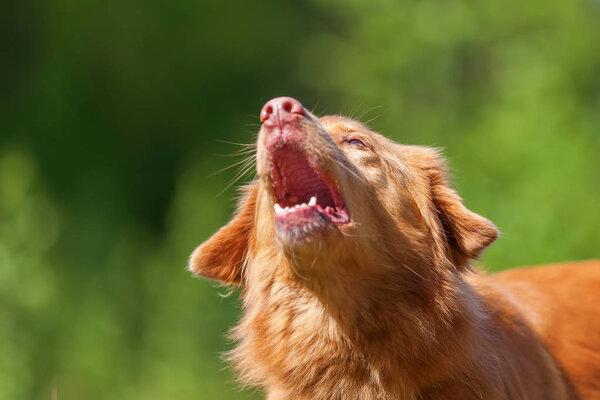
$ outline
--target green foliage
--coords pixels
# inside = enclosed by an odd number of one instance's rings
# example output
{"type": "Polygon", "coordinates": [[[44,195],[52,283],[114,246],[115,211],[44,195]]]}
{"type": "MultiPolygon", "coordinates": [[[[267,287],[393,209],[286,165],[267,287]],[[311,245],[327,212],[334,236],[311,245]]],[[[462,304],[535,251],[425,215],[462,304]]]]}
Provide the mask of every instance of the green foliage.
{"type": "Polygon", "coordinates": [[[279,95],[293,95],[318,113],[351,113],[399,142],[442,146],[456,176],[455,183],[469,207],[495,221],[504,235],[485,255],[482,262],[495,270],[517,265],[598,257],[600,210],[600,3],[591,0],[529,1],[420,1],[314,0],[306,2],[110,1],[29,0],[3,3],[0,18],[3,49],[0,65],[0,343],[0,400],[50,398],[54,389],[60,399],[237,399],[260,397],[255,392],[240,392],[218,354],[232,347],[224,336],[240,312],[236,294],[222,299],[213,283],[192,278],[185,269],[187,255],[228,219],[234,205],[235,187],[222,191],[235,174],[229,170],[210,176],[238,159],[218,156],[238,149],[220,141],[251,142],[258,128],[258,110],[267,99],[279,95]]]}

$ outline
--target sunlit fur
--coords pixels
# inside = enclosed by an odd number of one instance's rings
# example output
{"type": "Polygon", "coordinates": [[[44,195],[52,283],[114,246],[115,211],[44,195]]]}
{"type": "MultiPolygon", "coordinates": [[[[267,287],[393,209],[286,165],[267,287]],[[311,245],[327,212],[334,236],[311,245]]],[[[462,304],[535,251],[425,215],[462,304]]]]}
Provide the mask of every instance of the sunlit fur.
{"type": "Polygon", "coordinates": [[[594,304],[600,302],[600,262],[589,262],[578,266],[554,267],[554,278],[528,279],[546,275],[538,270],[520,270],[495,277],[473,272],[467,263],[497,238],[497,231],[491,222],[465,208],[458,196],[447,184],[443,160],[436,150],[424,147],[399,145],[348,118],[333,116],[318,119],[310,114],[299,127],[306,136],[304,152],[319,162],[339,188],[352,220],[304,243],[276,239],[271,184],[267,173],[268,156],[263,143],[265,132],[259,135],[257,149],[258,180],[245,188],[236,217],[194,252],[189,262],[192,272],[230,284],[241,284],[244,313],[231,335],[239,344],[229,355],[244,385],[264,387],[268,399],[553,399],[600,398],[600,316],[594,304]],[[579,300],[573,290],[581,279],[585,298],[579,300]],[[348,145],[346,138],[359,137],[367,147],[348,145]]]}

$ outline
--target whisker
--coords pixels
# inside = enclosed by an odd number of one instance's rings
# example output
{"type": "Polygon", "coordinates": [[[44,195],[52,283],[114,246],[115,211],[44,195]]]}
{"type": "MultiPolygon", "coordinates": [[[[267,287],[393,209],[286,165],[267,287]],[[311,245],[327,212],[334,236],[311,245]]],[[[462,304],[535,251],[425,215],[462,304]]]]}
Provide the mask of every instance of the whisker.
{"type": "Polygon", "coordinates": [[[349,173],[355,177],[362,182],[365,182],[364,178],[359,175],[355,172],[350,169],[334,156],[328,156],[329,160],[335,163],[339,166],[346,170],[349,173]]]}
{"type": "Polygon", "coordinates": [[[376,115],[372,118],[368,120],[365,122],[363,123],[366,125],[370,124],[373,121],[377,119],[383,115],[383,111],[382,113],[376,115]]]}
{"type": "Polygon", "coordinates": [[[365,113],[364,112],[357,118],[355,118],[355,115],[363,105],[364,103],[364,101],[362,101],[356,105],[351,111],[350,114],[350,118],[357,120],[360,120],[361,116],[365,113]]]}
{"type": "Polygon", "coordinates": [[[227,157],[234,156],[246,156],[246,155],[255,153],[255,149],[249,148],[247,149],[241,149],[228,154],[216,154],[219,156],[223,156],[227,157]]]}
{"type": "Polygon", "coordinates": [[[209,177],[215,176],[216,175],[222,172],[235,167],[239,165],[243,165],[249,162],[254,157],[250,158],[247,157],[221,169],[217,171],[210,174],[209,177]]]}
{"type": "Polygon", "coordinates": [[[317,100],[315,105],[309,112],[314,115],[318,115],[317,114],[315,111],[317,108],[319,104],[320,100],[317,100]]]}
{"type": "Polygon", "coordinates": [[[243,161],[246,161],[240,165],[240,169],[237,171],[232,179],[226,187],[218,193],[216,197],[218,197],[243,178],[253,169],[255,168],[255,157],[250,157],[243,161]]]}
{"type": "Polygon", "coordinates": [[[392,254],[387,250],[385,250],[386,254],[392,258],[397,263],[401,265],[411,272],[415,275],[423,280],[427,280],[424,277],[411,268],[405,264],[401,262],[392,254]]]}
{"type": "Polygon", "coordinates": [[[235,184],[246,174],[241,174],[243,175],[238,176],[231,181],[225,188],[218,193],[215,197],[219,197],[235,184]]]}
{"type": "Polygon", "coordinates": [[[241,143],[224,140],[220,139],[216,139],[217,142],[221,143],[228,144],[245,147],[250,147],[254,148],[256,147],[256,143],[241,143]]]}
{"type": "Polygon", "coordinates": [[[348,237],[359,238],[369,238],[374,239],[379,237],[376,235],[357,235],[353,234],[345,233],[342,232],[343,235],[348,237]]]}
{"type": "Polygon", "coordinates": [[[221,157],[238,157],[242,156],[245,158],[252,155],[253,156],[254,155],[254,151],[249,151],[247,152],[238,152],[227,154],[215,154],[216,156],[221,157]]]}
{"type": "MultiPolygon", "coordinates": [[[[362,119],[363,117],[377,109],[383,108],[383,106],[379,105],[381,106],[375,106],[367,110],[361,114],[358,118],[358,120],[362,119]]],[[[364,123],[367,124],[368,122],[364,123]]],[[[379,113],[378,117],[380,115],[379,113]]],[[[371,121],[370,119],[369,121],[371,121]]]]}
{"type": "Polygon", "coordinates": [[[365,182],[364,178],[360,176],[355,172],[350,169],[350,168],[343,164],[343,162],[335,158],[331,157],[330,156],[330,160],[337,164],[339,166],[346,170],[349,173],[358,179],[359,181],[364,182],[365,182]]]}
{"type": "Polygon", "coordinates": [[[248,172],[249,172],[250,168],[254,167],[255,165],[255,161],[254,157],[250,157],[246,159],[246,160],[242,165],[241,163],[240,169],[238,172],[245,174],[248,172]]]}
{"type": "Polygon", "coordinates": [[[354,176],[361,181],[365,182],[364,181],[364,178],[358,175],[358,174],[351,170],[346,166],[342,163],[338,161],[338,164],[341,166],[348,172],[354,176]]]}

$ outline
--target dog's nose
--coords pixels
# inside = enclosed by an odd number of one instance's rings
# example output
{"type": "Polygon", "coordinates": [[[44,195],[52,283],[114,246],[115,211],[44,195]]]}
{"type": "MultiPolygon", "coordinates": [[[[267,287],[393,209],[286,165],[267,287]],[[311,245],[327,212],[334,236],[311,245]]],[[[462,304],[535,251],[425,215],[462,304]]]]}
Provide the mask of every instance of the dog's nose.
{"type": "Polygon", "coordinates": [[[301,103],[296,99],[289,97],[277,97],[267,102],[263,107],[260,114],[260,122],[269,127],[271,127],[288,123],[296,119],[300,116],[304,115],[304,109],[301,103]]]}

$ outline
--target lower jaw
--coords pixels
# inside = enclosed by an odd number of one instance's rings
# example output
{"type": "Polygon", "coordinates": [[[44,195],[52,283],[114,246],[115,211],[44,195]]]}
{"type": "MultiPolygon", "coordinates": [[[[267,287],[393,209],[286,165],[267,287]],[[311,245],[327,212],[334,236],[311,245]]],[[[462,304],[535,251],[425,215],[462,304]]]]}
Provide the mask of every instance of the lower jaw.
{"type": "Polygon", "coordinates": [[[318,237],[328,233],[328,231],[332,230],[334,225],[327,221],[321,219],[321,221],[315,221],[304,223],[288,223],[284,221],[276,221],[276,232],[278,240],[283,244],[292,245],[300,245],[314,241],[318,237]]]}
{"type": "Polygon", "coordinates": [[[275,215],[275,223],[277,236],[280,242],[292,244],[300,244],[313,241],[316,237],[320,237],[332,231],[337,225],[349,222],[349,215],[344,211],[339,214],[330,214],[326,212],[319,206],[297,206],[290,211],[281,211],[275,215]]]}

